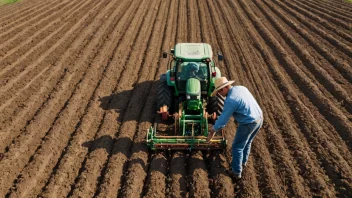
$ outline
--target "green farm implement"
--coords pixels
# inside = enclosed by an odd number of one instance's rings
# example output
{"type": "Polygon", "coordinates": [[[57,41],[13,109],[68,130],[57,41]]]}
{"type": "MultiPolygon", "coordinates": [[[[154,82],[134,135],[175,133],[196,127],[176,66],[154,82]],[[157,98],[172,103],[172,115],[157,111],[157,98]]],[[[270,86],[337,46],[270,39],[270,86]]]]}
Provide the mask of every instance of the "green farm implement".
{"type": "MultiPolygon", "coordinates": [[[[221,113],[223,108],[224,98],[219,95],[212,97],[210,96],[214,88],[215,80],[222,76],[219,68],[215,66],[214,60],[212,59],[213,53],[210,45],[203,43],[180,43],[175,45],[174,49],[171,49],[171,53],[163,53],[164,58],[169,58],[168,69],[166,73],[161,75],[160,78],[157,93],[157,113],[161,116],[158,116],[154,126],[150,127],[147,134],[147,144],[153,150],[221,150],[225,148],[226,142],[223,131],[212,138],[210,142],[206,141],[209,130],[212,124],[221,113]]],[[[218,53],[218,60],[221,61],[224,57],[218,53]]]]}

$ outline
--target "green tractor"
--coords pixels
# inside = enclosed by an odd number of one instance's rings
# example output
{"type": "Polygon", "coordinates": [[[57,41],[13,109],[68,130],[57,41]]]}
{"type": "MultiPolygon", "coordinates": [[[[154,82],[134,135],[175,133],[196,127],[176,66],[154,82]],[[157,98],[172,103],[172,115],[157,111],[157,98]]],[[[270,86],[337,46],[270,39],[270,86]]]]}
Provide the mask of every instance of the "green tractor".
{"type": "MultiPolygon", "coordinates": [[[[221,73],[218,67],[216,67],[213,58],[213,53],[210,45],[203,43],[177,43],[171,53],[163,52],[163,58],[169,58],[168,69],[166,74],[161,75],[158,86],[157,105],[157,111],[160,115],[154,125],[148,130],[147,137],[147,144],[153,150],[190,150],[194,149],[203,150],[223,150],[226,146],[226,140],[224,136],[224,131],[213,137],[211,141],[207,142],[208,131],[211,125],[222,112],[224,99],[220,94],[211,98],[211,94],[214,89],[214,83],[217,78],[221,77],[221,73]]],[[[223,61],[223,56],[218,54],[218,61],[223,61]]]]}

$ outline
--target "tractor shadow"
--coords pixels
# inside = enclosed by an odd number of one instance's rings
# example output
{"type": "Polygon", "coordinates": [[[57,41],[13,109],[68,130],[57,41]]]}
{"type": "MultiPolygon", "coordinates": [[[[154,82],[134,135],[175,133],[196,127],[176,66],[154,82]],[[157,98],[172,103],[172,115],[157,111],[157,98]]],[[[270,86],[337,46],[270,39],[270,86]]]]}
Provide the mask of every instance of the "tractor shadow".
{"type": "MultiPolygon", "coordinates": [[[[144,141],[138,142],[133,142],[133,138],[123,137],[119,137],[121,132],[121,128],[114,132],[114,134],[106,134],[103,130],[110,125],[111,120],[105,118],[111,113],[116,117],[116,121],[120,126],[127,124],[127,125],[137,123],[137,128],[133,130],[138,130],[138,123],[147,122],[153,122],[152,117],[156,110],[155,107],[155,103],[156,97],[152,97],[157,93],[154,90],[158,81],[144,81],[146,82],[137,83],[133,85],[132,89],[113,93],[109,95],[100,98],[97,100],[99,107],[105,111],[103,118],[100,122],[101,124],[100,128],[96,131],[96,135],[95,139],[82,143],[81,146],[85,147],[88,151],[88,156],[101,155],[102,151],[108,156],[109,160],[114,159],[115,154],[120,159],[127,159],[124,165],[139,164],[145,171],[147,168],[147,163],[144,159],[143,155],[150,155],[150,151],[147,145],[144,141]],[[134,155],[133,159],[130,158],[133,153],[134,155]],[[105,133],[105,135],[98,135],[101,133],[105,133]],[[150,115],[151,116],[141,116],[144,115],[150,115]],[[128,123],[129,121],[134,121],[130,123],[128,123]],[[141,154],[141,157],[137,156],[141,154]]],[[[117,87],[118,90],[124,89],[124,84],[118,84],[117,87]]],[[[139,131],[132,131],[132,130],[127,133],[136,133],[139,131]]]]}
{"type": "MultiPolygon", "coordinates": [[[[110,111],[112,110],[120,114],[117,119],[117,121],[121,122],[132,121],[136,121],[138,122],[149,121],[140,116],[146,109],[147,111],[152,110],[151,114],[155,112],[155,101],[153,101],[152,108],[149,104],[147,98],[156,100],[156,97],[149,97],[157,94],[156,90],[153,89],[157,86],[153,86],[159,81],[146,81],[134,84],[132,90],[126,90],[115,93],[111,93],[110,95],[102,97],[98,99],[100,108],[106,111],[110,111]],[[132,113],[127,113],[131,111],[136,115],[128,116],[132,113]]],[[[124,86],[122,85],[117,85],[118,90],[120,86],[124,86]]]]}
{"type": "MultiPolygon", "coordinates": [[[[151,122],[154,120],[150,117],[156,116],[156,105],[157,85],[160,81],[147,81],[134,84],[132,89],[118,92],[99,98],[98,103],[99,107],[105,111],[111,111],[119,114],[116,119],[116,122],[119,122],[121,126],[126,122],[130,121],[134,121],[138,123],[145,122],[151,122]],[[146,110],[149,116],[142,116],[146,110]]],[[[110,159],[117,154],[123,155],[127,161],[123,163],[129,166],[132,164],[139,164],[144,170],[148,170],[149,166],[149,175],[153,172],[158,172],[162,174],[166,174],[166,167],[159,166],[168,162],[170,163],[174,152],[168,153],[164,151],[150,151],[145,142],[134,143],[130,138],[122,137],[118,138],[119,132],[117,130],[115,135],[103,135],[93,140],[82,143],[82,146],[87,148],[89,152],[88,157],[99,150],[103,150],[110,159]],[[148,161],[141,160],[144,158],[135,157],[131,158],[131,153],[140,153],[140,155],[148,155],[148,161]]],[[[180,164],[183,162],[187,163],[186,169],[186,173],[201,169],[202,172],[208,172],[209,164],[205,158],[203,160],[197,159],[192,159],[188,156],[192,153],[187,151],[182,151],[187,155],[186,159],[179,157],[173,158],[173,164],[180,164]],[[191,164],[192,162],[192,167],[187,167],[191,164]]],[[[185,180],[187,184],[191,178],[187,177],[183,170],[175,168],[173,174],[180,175],[183,177],[178,181],[173,181],[182,184],[185,180]]],[[[104,124],[105,120],[101,120],[102,125],[104,124]]],[[[117,85],[119,90],[119,86],[123,87],[123,85],[117,85]]],[[[225,167],[221,167],[221,169],[225,169],[225,167]]],[[[101,133],[100,131],[96,133],[101,133]]]]}

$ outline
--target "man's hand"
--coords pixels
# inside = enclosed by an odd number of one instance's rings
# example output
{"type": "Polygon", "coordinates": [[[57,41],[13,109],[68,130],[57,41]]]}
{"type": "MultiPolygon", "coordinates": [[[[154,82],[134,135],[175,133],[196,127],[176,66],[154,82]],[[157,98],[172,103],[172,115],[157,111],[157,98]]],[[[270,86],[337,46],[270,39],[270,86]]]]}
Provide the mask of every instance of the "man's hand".
{"type": "Polygon", "coordinates": [[[208,134],[207,140],[205,140],[209,143],[215,134],[215,131],[212,129],[211,129],[208,134]]]}

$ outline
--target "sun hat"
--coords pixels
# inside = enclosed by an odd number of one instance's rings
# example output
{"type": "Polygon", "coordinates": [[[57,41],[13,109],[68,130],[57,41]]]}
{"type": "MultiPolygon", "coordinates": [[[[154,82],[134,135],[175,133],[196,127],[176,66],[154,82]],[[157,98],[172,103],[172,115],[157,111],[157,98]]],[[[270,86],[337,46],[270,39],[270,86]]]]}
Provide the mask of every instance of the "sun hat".
{"type": "Polygon", "coordinates": [[[215,82],[215,88],[211,95],[211,97],[214,97],[220,89],[224,88],[225,87],[234,83],[236,81],[228,81],[226,77],[219,77],[221,78],[217,78],[215,82]]]}

